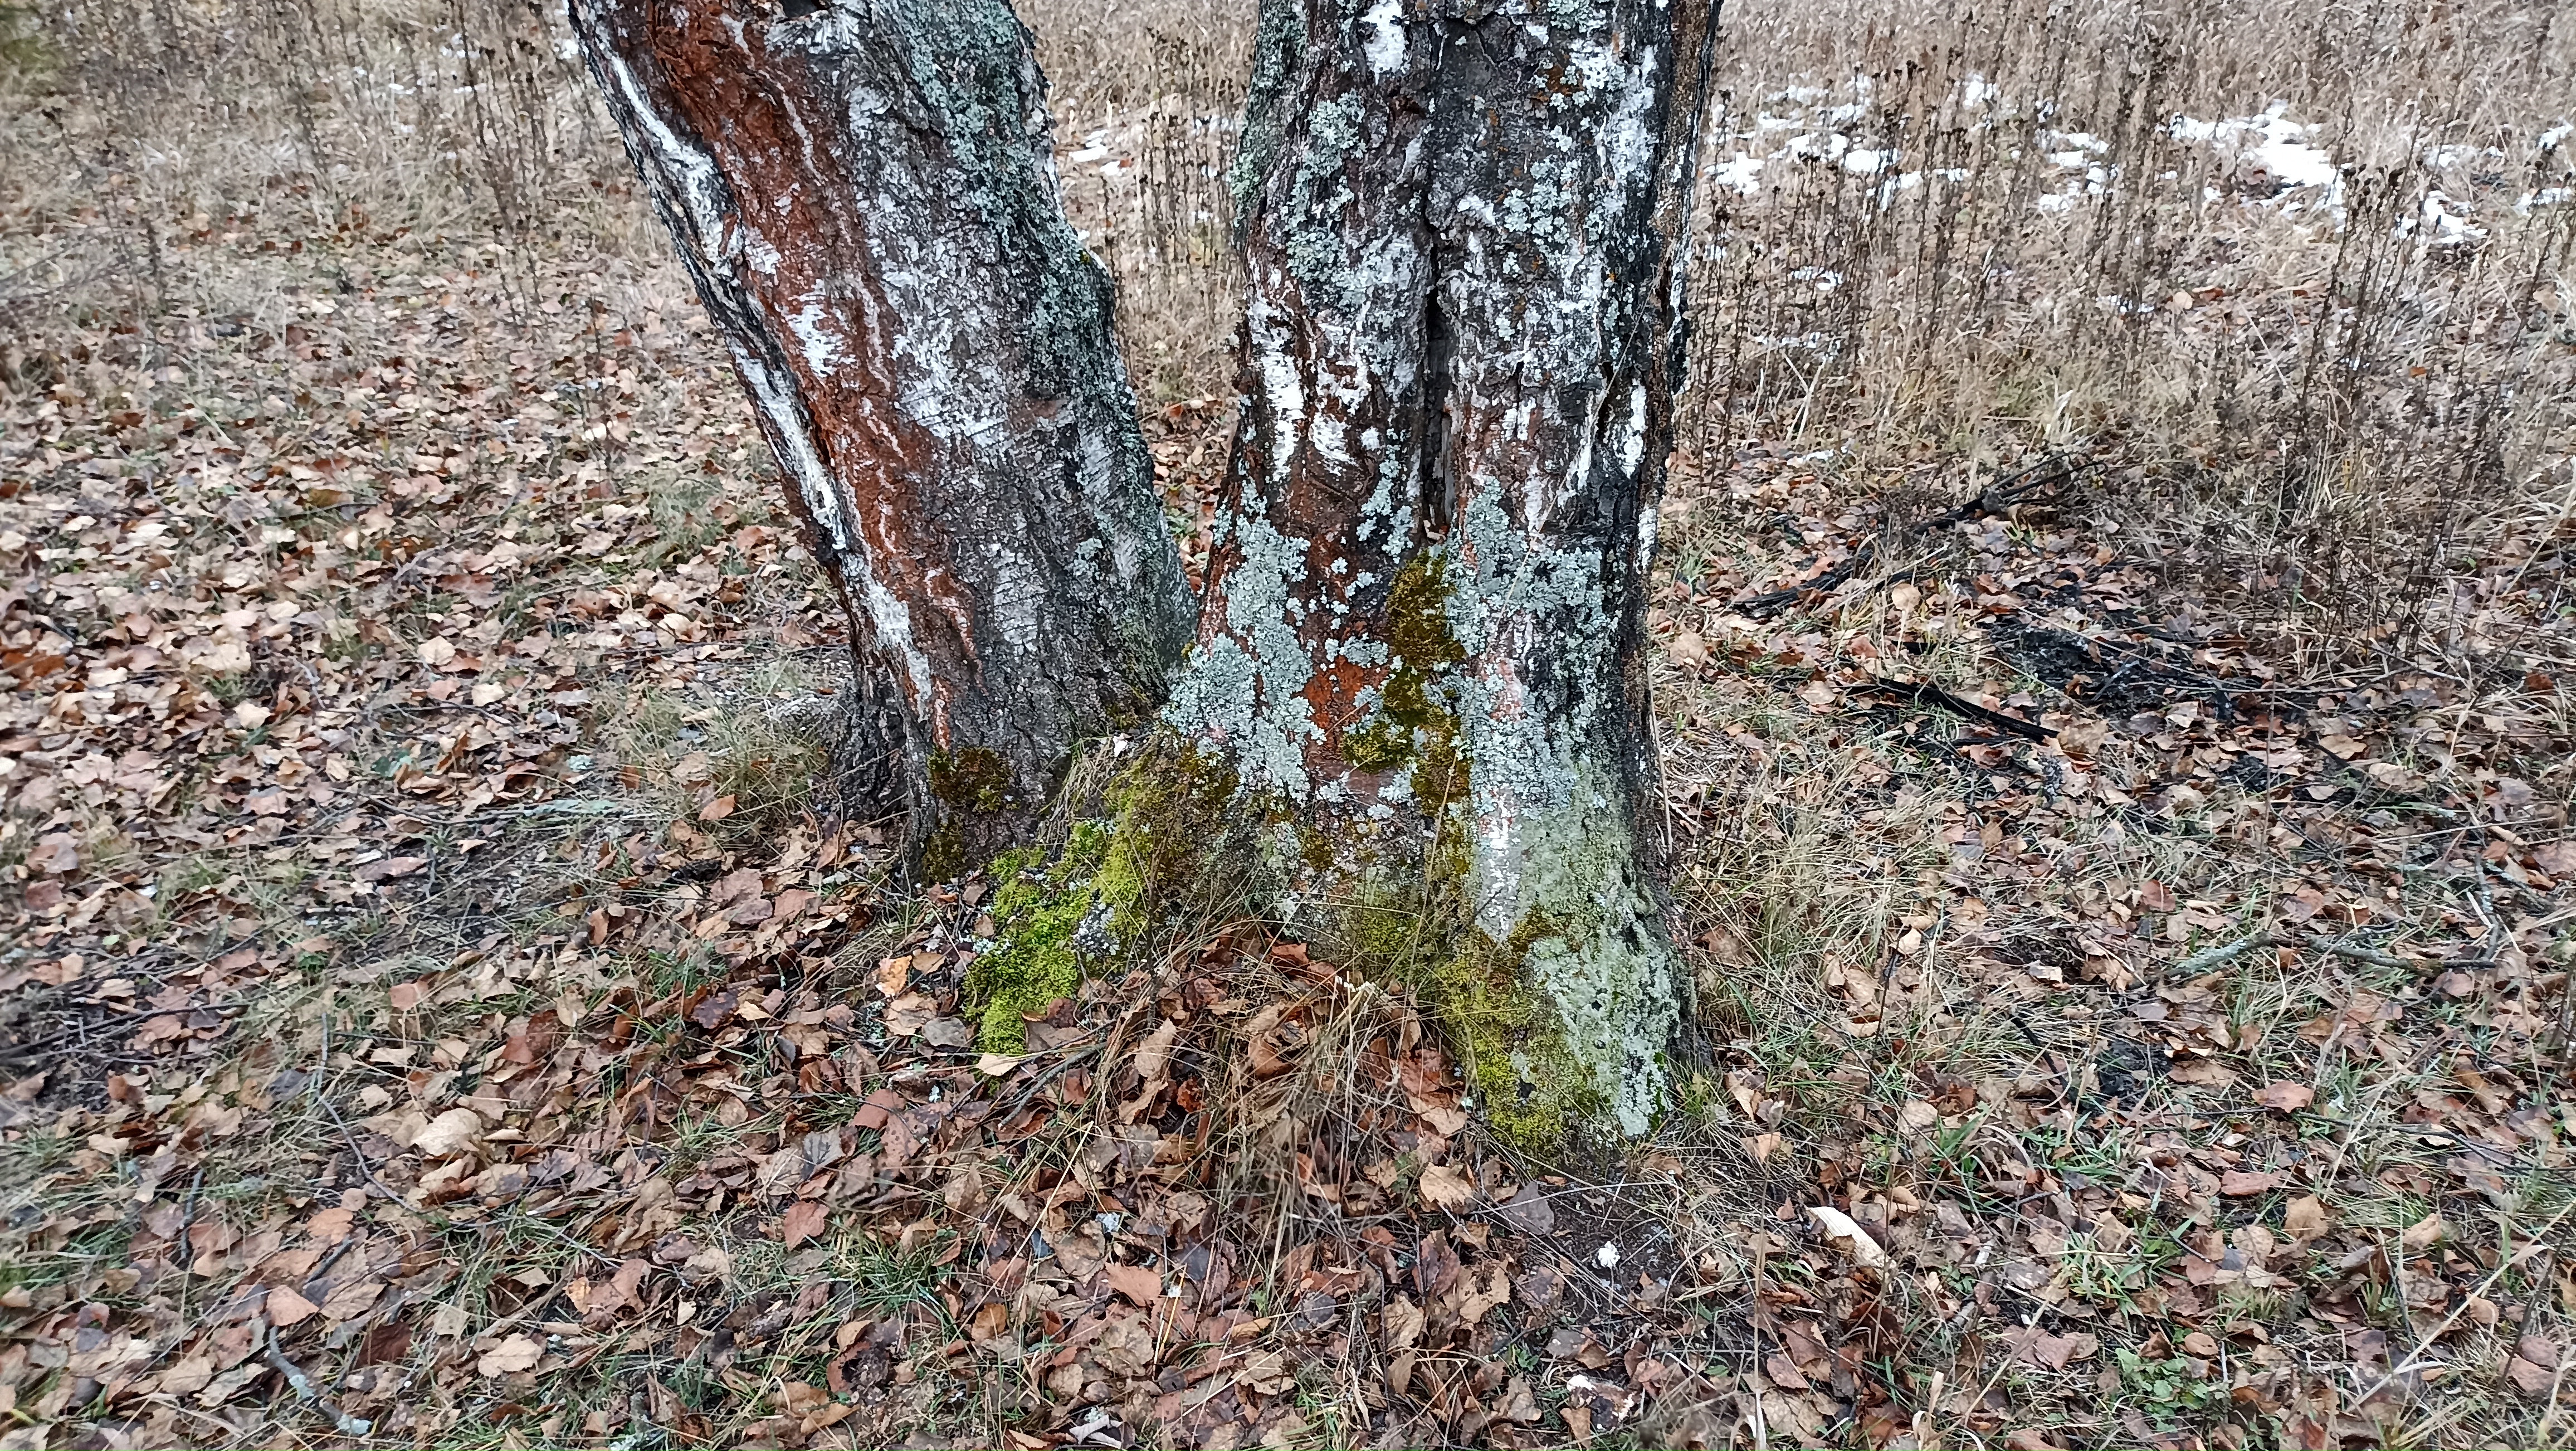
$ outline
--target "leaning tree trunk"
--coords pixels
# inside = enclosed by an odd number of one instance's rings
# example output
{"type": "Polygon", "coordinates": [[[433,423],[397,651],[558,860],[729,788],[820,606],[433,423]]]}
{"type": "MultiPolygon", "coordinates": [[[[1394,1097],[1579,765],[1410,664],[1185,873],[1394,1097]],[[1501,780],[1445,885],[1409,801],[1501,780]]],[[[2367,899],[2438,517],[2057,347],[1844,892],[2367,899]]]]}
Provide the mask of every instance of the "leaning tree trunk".
{"type": "Polygon", "coordinates": [[[1149,719],[1190,637],[1191,601],[1156,497],[1130,385],[1112,335],[1110,283],[1064,219],[1031,37],[999,0],[572,0],[572,23],[660,216],[731,351],[823,565],[851,617],[863,706],[852,713],[889,759],[890,806],[907,806],[926,870],[942,876],[1013,842],[1050,796],[1076,744],[1149,719]]]}
{"type": "Polygon", "coordinates": [[[1664,1104],[1687,990],[1665,928],[1659,783],[1642,661],[1645,591],[1680,355],[1679,244],[1707,59],[1709,7],[1670,0],[1580,0],[1492,5],[1471,0],[1264,0],[1237,186],[1249,295],[1241,425],[1196,653],[1166,717],[1223,749],[1251,789],[1289,803],[1293,898],[1365,956],[1407,958],[1465,1050],[1482,1104],[1505,1134],[1536,1146],[1596,1123],[1642,1133],[1664,1104]]]}

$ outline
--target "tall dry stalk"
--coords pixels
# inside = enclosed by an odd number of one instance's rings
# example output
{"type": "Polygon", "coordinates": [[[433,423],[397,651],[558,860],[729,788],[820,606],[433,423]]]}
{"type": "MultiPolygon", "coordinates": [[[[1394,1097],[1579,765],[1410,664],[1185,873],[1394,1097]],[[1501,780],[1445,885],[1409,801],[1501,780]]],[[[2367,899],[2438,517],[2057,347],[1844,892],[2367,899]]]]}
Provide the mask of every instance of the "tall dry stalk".
{"type": "Polygon", "coordinates": [[[1941,12],[1872,0],[1818,6],[1757,0],[1731,7],[1697,287],[1697,447],[1716,455],[1735,437],[1782,437],[1896,459],[1931,449],[1984,457],[2081,442],[2126,466],[2114,515],[2257,616],[2330,618],[2363,647],[2403,635],[2432,583],[2475,551],[2538,547],[2512,531],[2570,488],[2572,356],[2564,274],[2576,223],[2567,122],[2576,28],[2557,12],[2505,5],[2302,4],[2259,14],[2208,3],[2074,7],[1996,0],[1941,12]]]}
{"type": "MultiPolygon", "coordinates": [[[[2576,286],[2566,275],[2576,243],[2576,17],[2555,6],[2303,0],[2257,13],[2207,0],[2125,0],[2100,6],[1985,0],[1942,11],[1890,0],[1746,0],[1729,6],[1694,261],[1695,330],[1686,450],[1715,458],[1746,436],[1850,449],[1849,457],[1990,459],[2079,441],[2114,461],[2107,516],[2259,618],[2335,622],[2346,650],[2402,649],[2443,614],[2445,584],[2471,556],[2536,552],[2576,499],[2576,286]]],[[[129,314],[144,349],[163,310],[243,307],[159,266],[163,238],[254,211],[290,210],[322,233],[475,235],[489,263],[522,280],[530,247],[630,251],[642,218],[625,165],[548,7],[506,0],[69,0],[0,14],[0,302],[16,325],[5,382],[40,383],[48,308],[129,314]]],[[[1077,224],[1117,277],[1125,350],[1149,405],[1231,396],[1238,292],[1226,182],[1248,65],[1253,0],[1035,0],[1024,8],[1052,80],[1064,183],[1077,224]]]]}

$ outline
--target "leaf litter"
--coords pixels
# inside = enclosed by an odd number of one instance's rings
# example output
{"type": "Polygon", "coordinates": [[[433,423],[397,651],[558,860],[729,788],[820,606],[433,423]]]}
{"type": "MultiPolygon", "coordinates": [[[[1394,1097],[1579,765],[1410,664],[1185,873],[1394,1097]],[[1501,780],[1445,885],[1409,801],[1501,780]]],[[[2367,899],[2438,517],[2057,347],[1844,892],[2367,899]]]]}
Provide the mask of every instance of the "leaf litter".
{"type": "MultiPolygon", "coordinates": [[[[2252,624],[2081,493],[2122,460],[2057,450],[1963,490],[1940,458],[1882,471],[1758,446],[1684,462],[1657,605],[1658,665],[1683,903],[1710,1043],[1684,1115],[1617,1163],[1527,1164],[1484,1144],[1437,1035],[1404,991],[1354,979],[1255,920],[1094,972],[1006,1058],[975,1053],[964,989],[996,882],[893,887],[880,823],[846,819],[825,768],[841,628],[795,544],[750,418],[670,267],[247,208],[159,218],[173,269],[262,280],[261,307],[168,305],[143,328],[57,318],[34,343],[50,382],[9,392],[0,445],[0,669],[13,939],[0,957],[0,1152],[7,1156],[0,1390],[9,1446],[321,1441],[1093,1445],[1720,1443],[2343,1445],[2541,1424],[2565,1389],[2569,842],[2563,529],[2482,562],[2437,621],[2356,661],[2252,624]]],[[[1189,403],[1147,418],[1186,515],[1223,450],[1223,410],[1189,403]]]]}

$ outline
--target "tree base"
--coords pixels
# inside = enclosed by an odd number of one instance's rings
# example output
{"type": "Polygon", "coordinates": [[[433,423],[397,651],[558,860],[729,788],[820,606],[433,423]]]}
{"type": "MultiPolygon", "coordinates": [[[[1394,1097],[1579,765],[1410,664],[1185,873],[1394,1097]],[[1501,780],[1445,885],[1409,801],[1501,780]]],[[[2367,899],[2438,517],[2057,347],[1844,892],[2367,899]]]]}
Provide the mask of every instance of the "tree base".
{"type": "Polygon", "coordinates": [[[1410,988],[1447,1033],[1473,1099],[1501,1140],[1525,1152],[1554,1155],[1580,1139],[1632,1139],[1649,1131],[1664,1109],[1670,1076],[1665,1059],[1680,1019],[1669,955],[1650,897],[1629,880],[1623,833],[1553,863],[1539,898],[1496,933],[1476,911],[1483,871],[1461,813],[1444,813],[1433,828],[1392,829],[1381,819],[1291,812],[1279,799],[1249,789],[1217,750],[1168,730],[1095,749],[1076,770],[1040,844],[992,860],[994,934],[966,982],[984,1051],[1015,1054],[1025,1047],[1025,1024],[1091,976],[1186,951],[1246,919],[1271,920],[1358,977],[1410,988]]]}

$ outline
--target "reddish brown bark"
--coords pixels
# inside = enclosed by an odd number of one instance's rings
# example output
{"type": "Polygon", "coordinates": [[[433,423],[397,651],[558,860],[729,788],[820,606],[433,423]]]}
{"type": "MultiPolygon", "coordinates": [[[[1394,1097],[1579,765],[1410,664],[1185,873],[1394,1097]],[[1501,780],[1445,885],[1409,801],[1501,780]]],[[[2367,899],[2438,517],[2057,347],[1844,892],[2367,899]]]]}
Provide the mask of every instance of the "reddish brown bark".
{"type": "Polygon", "coordinates": [[[864,713],[894,725],[895,779],[936,870],[971,863],[1010,841],[1047,798],[1077,743],[1147,719],[1187,638],[1190,607],[1111,330],[1109,284],[1064,221],[1030,41],[1003,0],[785,0],[574,0],[573,21],[629,147],[703,300],[723,330],[822,561],[853,619],[865,695],[899,708],[864,713]]]}

